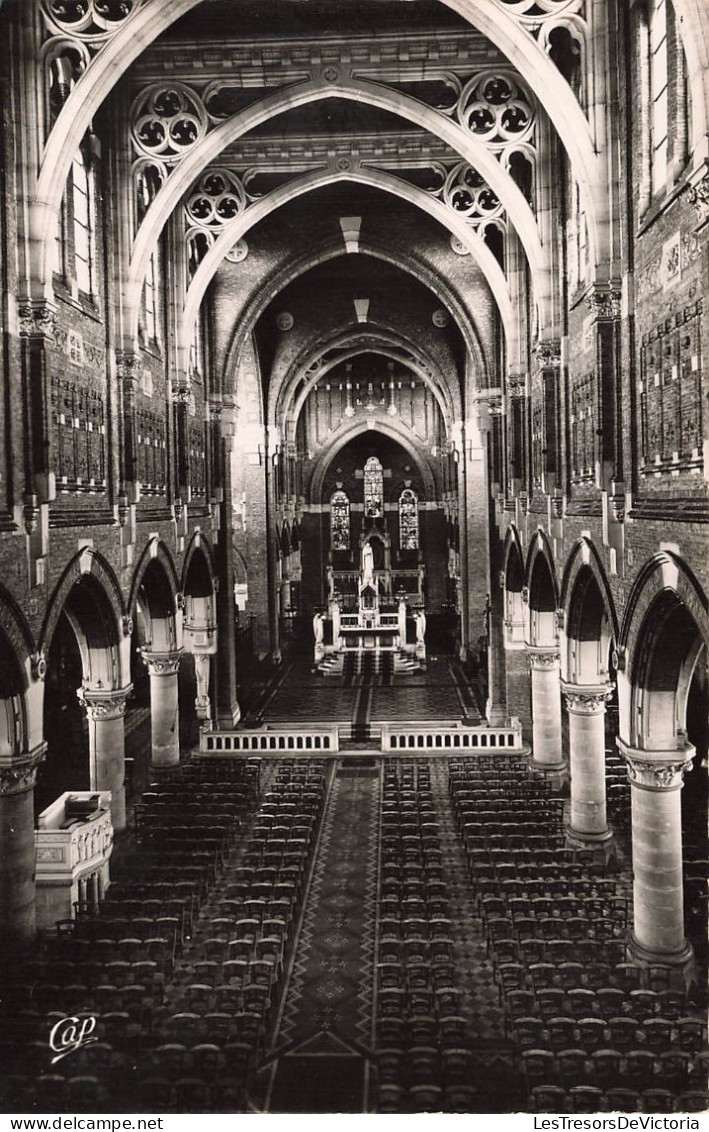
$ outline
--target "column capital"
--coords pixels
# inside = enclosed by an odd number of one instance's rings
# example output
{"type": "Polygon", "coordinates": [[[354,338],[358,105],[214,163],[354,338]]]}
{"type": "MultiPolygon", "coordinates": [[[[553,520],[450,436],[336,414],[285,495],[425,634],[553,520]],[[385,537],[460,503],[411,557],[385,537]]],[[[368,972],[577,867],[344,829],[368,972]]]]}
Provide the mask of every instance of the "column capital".
{"type": "Polygon", "coordinates": [[[562,681],[561,686],[565,698],[567,709],[577,715],[591,715],[602,714],[605,710],[605,705],[612,695],[614,688],[614,684],[580,685],[562,681]]]}
{"type": "Polygon", "coordinates": [[[111,690],[81,688],[77,690],[77,696],[84,707],[90,720],[99,721],[121,718],[125,713],[127,699],[132,687],[132,683],[123,688],[111,690]]]}
{"type": "Polygon", "coordinates": [[[157,676],[172,675],[177,673],[183,653],[183,648],[169,651],[156,651],[145,649],[141,650],[141,656],[148,669],[151,676],[157,676]]]}
{"type": "Polygon", "coordinates": [[[553,646],[540,647],[527,645],[526,647],[529,660],[532,667],[540,671],[546,671],[554,669],[560,665],[560,651],[557,647],[553,646]]]}
{"type": "Polygon", "coordinates": [[[695,750],[693,746],[687,743],[680,749],[656,751],[633,748],[618,737],[616,743],[620,752],[628,767],[628,775],[632,785],[644,790],[659,791],[679,790],[683,784],[684,774],[690,769],[695,750]]]}
{"type": "Polygon", "coordinates": [[[593,321],[609,321],[618,320],[621,316],[622,294],[619,283],[608,282],[600,283],[594,282],[586,295],[586,304],[593,321]]]}
{"type": "Polygon", "coordinates": [[[0,797],[24,793],[34,787],[38,767],[45,757],[47,748],[46,742],[42,742],[33,751],[0,763],[0,797]]]}
{"type": "Polygon", "coordinates": [[[545,369],[558,369],[561,364],[561,340],[558,338],[539,338],[533,348],[533,354],[540,368],[545,369]]]}
{"type": "Polygon", "coordinates": [[[116,367],[118,377],[128,384],[132,383],[137,385],[140,379],[143,364],[141,355],[137,352],[127,351],[116,351],[116,367]]]}
{"type": "Polygon", "coordinates": [[[18,309],[18,316],[20,337],[45,339],[51,341],[55,339],[57,331],[56,318],[56,307],[51,301],[43,300],[28,300],[20,303],[18,309]]]}

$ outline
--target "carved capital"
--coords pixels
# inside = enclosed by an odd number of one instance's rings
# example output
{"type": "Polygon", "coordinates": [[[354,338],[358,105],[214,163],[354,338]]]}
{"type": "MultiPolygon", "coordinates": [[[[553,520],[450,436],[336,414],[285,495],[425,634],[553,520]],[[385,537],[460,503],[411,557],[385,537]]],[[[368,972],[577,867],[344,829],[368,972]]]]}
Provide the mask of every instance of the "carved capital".
{"type": "Polygon", "coordinates": [[[556,368],[560,367],[561,361],[561,346],[560,339],[541,339],[537,341],[534,347],[534,355],[540,368],[556,368]]]}
{"type": "Polygon", "coordinates": [[[578,715],[598,715],[604,713],[606,702],[611,698],[614,686],[610,684],[600,685],[579,685],[562,682],[562,689],[569,712],[578,715]]]}
{"type": "Polygon", "coordinates": [[[701,179],[691,186],[689,193],[689,199],[697,213],[699,225],[702,225],[709,220],[709,171],[705,171],[701,179]]]}
{"type": "Polygon", "coordinates": [[[46,753],[46,743],[42,743],[30,753],[14,758],[7,762],[0,763],[0,796],[21,794],[34,787],[38,767],[45,757],[46,753]]]}
{"type": "Polygon", "coordinates": [[[183,651],[182,649],[161,652],[144,649],[141,652],[142,659],[149,671],[150,675],[160,676],[173,675],[178,672],[183,651]]]}
{"type": "Polygon", "coordinates": [[[173,385],[172,390],[172,398],[173,404],[180,405],[189,405],[191,398],[191,391],[189,386],[181,385],[173,385]]]}
{"type": "Polygon", "coordinates": [[[57,333],[57,327],[55,319],[56,313],[55,308],[45,301],[30,302],[23,302],[18,308],[19,332],[21,337],[45,339],[49,341],[55,341],[57,333]]]}
{"type": "Polygon", "coordinates": [[[142,360],[138,353],[126,351],[121,351],[116,353],[116,364],[118,377],[127,385],[138,386],[142,371],[142,360]]]}
{"type": "Polygon", "coordinates": [[[32,493],[26,495],[23,506],[23,518],[25,530],[28,536],[34,534],[38,528],[41,511],[38,495],[32,493]]]}
{"type": "Polygon", "coordinates": [[[95,722],[116,719],[122,717],[125,713],[127,697],[132,689],[132,684],[120,689],[108,690],[81,688],[77,690],[77,696],[84,707],[90,720],[95,722]]]}
{"type": "Polygon", "coordinates": [[[550,671],[560,666],[560,651],[554,647],[539,647],[527,646],[527,652],[531,667],[540,671],[550,671]]]}
{"type": "Polygon", "coordinates": [[[676,750],[651,751],[631,747],[618,738],[616,742],[620,752],[627,765],[629,778],[632,785],[640,789],[655,791],[663,791],[676,790],[682,787],[685,773],[691,768],[695,748],[688,743],[676,750]]]}
{"type": "Polygon", "coordinates": [[[621,315],[621,292],[619,288],[610,284],[594,284],[586,297],[586,304],[594,321],[610,321],[619,319],[621,315]]]}

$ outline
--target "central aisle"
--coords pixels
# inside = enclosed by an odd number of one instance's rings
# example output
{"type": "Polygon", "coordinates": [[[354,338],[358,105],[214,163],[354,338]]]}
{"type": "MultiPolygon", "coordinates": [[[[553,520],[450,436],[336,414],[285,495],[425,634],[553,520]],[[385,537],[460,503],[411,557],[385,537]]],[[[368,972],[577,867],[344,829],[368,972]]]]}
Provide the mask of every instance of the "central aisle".
{"type": "Polygon", "coordinates": [[[322,827],[279,1019],[275,1028],[265,1110],[273,1112],[362,1112],[368,1109],[369,1055],[373,1038],[375,927],[380,801],[380,777],[378,768],[334,768],[326,803],[322,827]]]}

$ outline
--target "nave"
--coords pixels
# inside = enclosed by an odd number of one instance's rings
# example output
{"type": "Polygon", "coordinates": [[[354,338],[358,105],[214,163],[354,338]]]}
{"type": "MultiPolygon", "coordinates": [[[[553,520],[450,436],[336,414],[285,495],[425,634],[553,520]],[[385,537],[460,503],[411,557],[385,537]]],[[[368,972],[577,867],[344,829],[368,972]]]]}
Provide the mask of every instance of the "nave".
{"type": "MultiPolygon", "coordinates": [[[[641,968],[625,960],[632,894],[623,839],[610,866],[590,851],[566,849],[563,828],[565,801],[517,755],[388,758],[357,752],[327,759],[234,759],[197,756],[161,774],[133,807],[132,829],[115,848],[112,885],[100,907],[82,906],[12,969],[2,1043],[11,1111],[286,1112],[702,1111],[707,1105],[707,1072],[705,970],[689,988],[670,967],[641,968]],[[51,1064],[47,1028],[73,1012],[98,1019],[93,1042],[51,1064]]],[[[687,881],[702,876],[706,860],[686,863],[687,881]]],[[[701,968],[707,961],[700,934],[693,939],[701,968]]]]}

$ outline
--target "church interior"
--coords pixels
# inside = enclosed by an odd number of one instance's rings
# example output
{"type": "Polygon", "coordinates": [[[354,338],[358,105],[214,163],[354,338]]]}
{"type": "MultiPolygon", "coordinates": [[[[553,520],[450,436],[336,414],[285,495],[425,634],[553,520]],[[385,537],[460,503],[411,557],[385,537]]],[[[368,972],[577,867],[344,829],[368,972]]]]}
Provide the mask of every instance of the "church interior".
{"type": "Polygon", "coordinates": [[[0,6],[0,880],[2,1105],[17,1113],[702,1113],[709,1107],[707,1012],[709,661],[709,327],[702,310],[709,285],[709,8],[701,0],[9,0],[0,6]]]}

